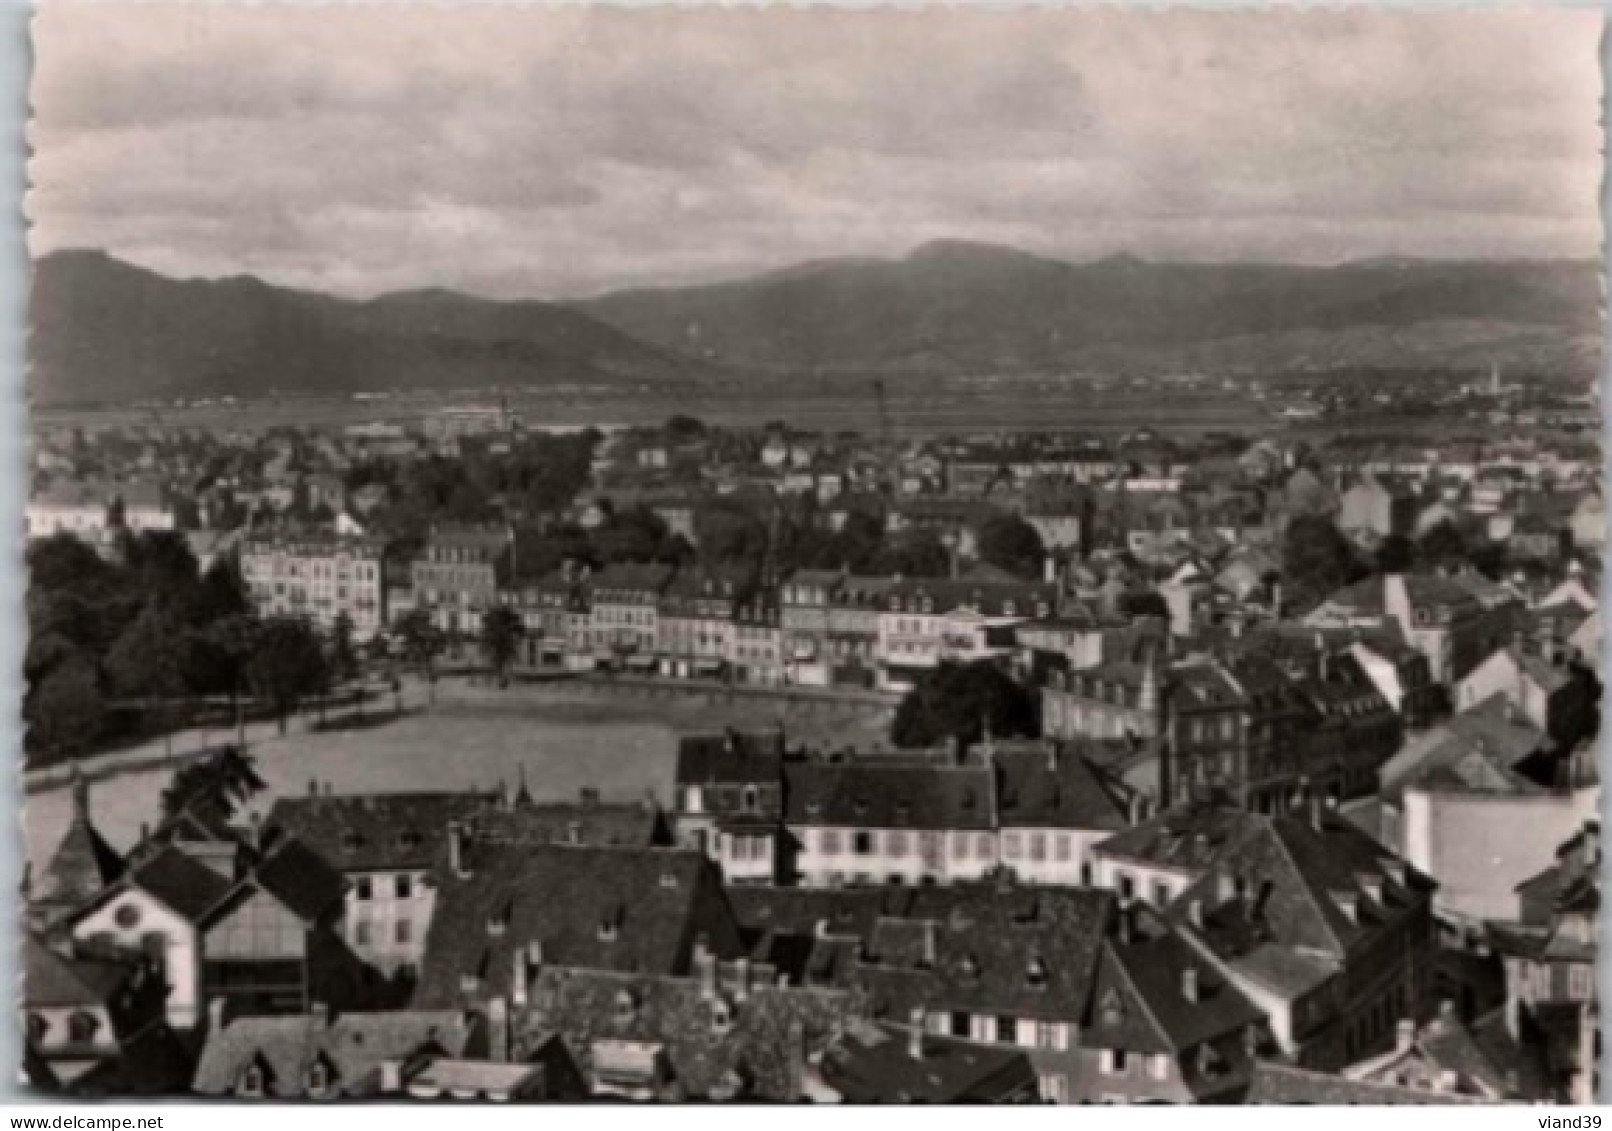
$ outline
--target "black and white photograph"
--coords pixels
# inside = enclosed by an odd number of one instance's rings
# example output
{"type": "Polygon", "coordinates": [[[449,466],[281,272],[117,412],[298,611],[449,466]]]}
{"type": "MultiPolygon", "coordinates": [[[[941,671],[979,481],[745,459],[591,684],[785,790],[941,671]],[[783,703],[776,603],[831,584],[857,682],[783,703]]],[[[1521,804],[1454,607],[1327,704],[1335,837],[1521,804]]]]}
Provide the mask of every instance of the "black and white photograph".
{"type": "Polygon", "coordinates": [[[31,18],[27,216],[24,606],[10,610],[21,656],[15,1077],[32,1101],[394,1102],[447,1104],[1588,1105],[1598,1102],[1603,489],[1603,14],[1595,8],[796,8],[44,2],[31,18]]]}

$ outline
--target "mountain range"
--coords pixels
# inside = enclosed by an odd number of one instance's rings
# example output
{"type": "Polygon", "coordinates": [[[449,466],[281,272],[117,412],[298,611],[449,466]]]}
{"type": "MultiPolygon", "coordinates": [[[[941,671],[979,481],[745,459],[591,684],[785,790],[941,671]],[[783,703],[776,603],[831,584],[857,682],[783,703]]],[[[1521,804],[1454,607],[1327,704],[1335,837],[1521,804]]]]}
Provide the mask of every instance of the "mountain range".
{"type": "Polygon", "coordinates": [[[251,277],[178,281],[92,251],[57,252],[36,262],[30,344],[30,390],[38,405],[117,403],[142,399],[283,393],[342,395],[365,391],[705,381],[762,383],[827,374],[909,375],[1054,374],[1084,369],[1198,366],[1212,371],[1321,370],[1343,366],[1505,367],[1512,372],[1585,368],[1600,356],[1600,266],[1592,262],[1368,260],[1330,267],[1145,262],[1127,255],[1075,264],[993,245],[946,241],[923,246],[899,259],[827,259],[724,284],[624,291],[574,302],[498,301],[432,289],[354,300],[272,286],[251,277]]]}

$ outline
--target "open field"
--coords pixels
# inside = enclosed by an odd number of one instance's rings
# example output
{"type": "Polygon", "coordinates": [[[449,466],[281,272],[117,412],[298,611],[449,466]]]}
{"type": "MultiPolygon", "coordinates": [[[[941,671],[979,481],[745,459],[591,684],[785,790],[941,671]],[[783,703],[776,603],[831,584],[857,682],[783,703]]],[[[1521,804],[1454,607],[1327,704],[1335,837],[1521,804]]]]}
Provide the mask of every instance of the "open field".
{"type": "MultiPolygon", "coordinates": [[[[777,708],[757,703],[715,708],[695,699],[646,701],[583,699],[566,692],[522,689],[499,691],[451,683],[440,686],[436,707],[383,725],[324,732],[294,732],[283,738],[261,729],[250,744],[268,788],[251,807],[265,813],[276,797],[307,791],[311,780],[328,783],[334,792],[466,789],[513,781],[523,767],[530,792],[540,800],[571,800],[584,785],[598,788],[606,799],[635,799],[650,793],[669,804],[678,735],[726,727],[765,727],[776,722],[777,708]]],[[[91,782],[90,801],[95,824],[114,846],[124,850],[138,839],[142,823],[155,823],[170,769],[141,770],[91,782]]],[[[28,859],[42,865],[59,843],[71,815],[69,791],[59,787],[31,795],[25,804],[24,825],[28,859]]],[[[872,742],[881,735],[842,717],[790,726],[790,735],[800,741],[872,742]]],[[[418,707],[421,696],[410,694],[409,703],[418,707]]]]}

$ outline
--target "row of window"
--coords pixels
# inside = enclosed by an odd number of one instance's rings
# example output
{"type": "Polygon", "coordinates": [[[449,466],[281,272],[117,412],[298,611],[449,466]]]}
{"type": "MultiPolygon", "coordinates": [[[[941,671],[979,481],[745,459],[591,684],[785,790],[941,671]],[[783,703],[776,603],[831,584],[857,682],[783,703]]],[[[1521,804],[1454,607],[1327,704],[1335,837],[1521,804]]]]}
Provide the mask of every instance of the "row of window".
{"type": "Polygon", "coordinates": [[[361,902],[368,902],[375,898],[378,885],[390,886],[392,897],[398,900],[406,900],[412,898],[416,889],[412,875],[405,873],[399,873],[389,877],[385,876],[374,877],[360,876],[355,879],[353,887],[354,898],[361,902]]]}
{"type": "MultiPolygon", "coordinates": [[[[367,920],[357,920],[352,924],[351,939],[354,946],[365,947],[372,945],[379,941],[377,928],[381,925],[367,920]]],[[[392,941],[397,944],[408,945],[414,941],[414,923],[408,919],[398,919],[392,925],[392,941]]]]}
{"type": "MultiPolygon", "coordinates": [[[[1062,863],[1072,862],[1074,855],[1074,838],[1071,834],[1059,833],[1006,831],[1000,834],[1001,857],[1009,861],[1026,860],[1035,863],[1046,862],[1049,858],[1062,863]]],[[[854,855],[872,855],[880,851],[880,834],[870,830],[853,830],[823,829],[816,833],[816,849],[821,855],[836,856],[847,850],[854,855]]],[[[997,858],[997,834],[989,832],[974,833],[953,833],[950,838],[952,859],[959,860],[976,859],[989,862],[997,858]]],[[[917,848],[917,835],[901,830],[891,830],[882,833],[882,851],[885,856],[900,859],[917,848]]]]}

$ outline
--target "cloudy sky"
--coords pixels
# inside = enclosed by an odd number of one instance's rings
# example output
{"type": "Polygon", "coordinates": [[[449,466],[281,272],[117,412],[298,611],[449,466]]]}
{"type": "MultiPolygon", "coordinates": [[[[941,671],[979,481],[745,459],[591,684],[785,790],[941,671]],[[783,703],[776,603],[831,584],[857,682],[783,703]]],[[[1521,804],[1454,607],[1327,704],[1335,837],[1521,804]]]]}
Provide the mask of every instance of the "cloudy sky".
{"type": "Polygon", "coordinates": [[[716,11],[196,5],[137,9],[50,4],[35,22],[33,250],[92,246],[175,275],[257,274],[272,281],[359,295],[429,285],[507,296],[578,294],[622,286],[714,279],[824,256],[898,254],[934,237],[981,239],[1078,259],[1124,251],[1153,258],[1328,262],[1365,256],[1596,256],[1600,245],[1599,17],[1589,12],[1281,13],[716,11]]]}

